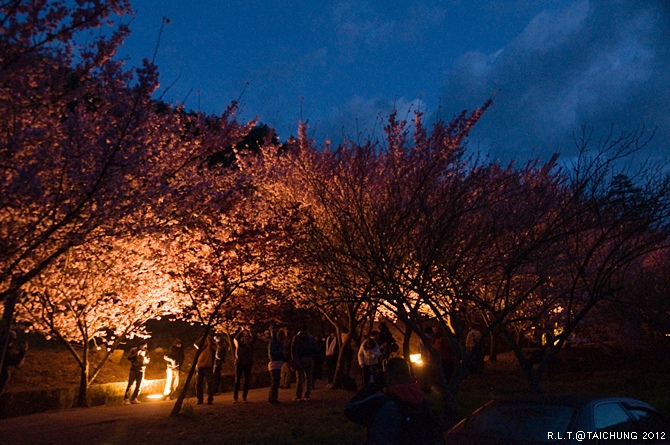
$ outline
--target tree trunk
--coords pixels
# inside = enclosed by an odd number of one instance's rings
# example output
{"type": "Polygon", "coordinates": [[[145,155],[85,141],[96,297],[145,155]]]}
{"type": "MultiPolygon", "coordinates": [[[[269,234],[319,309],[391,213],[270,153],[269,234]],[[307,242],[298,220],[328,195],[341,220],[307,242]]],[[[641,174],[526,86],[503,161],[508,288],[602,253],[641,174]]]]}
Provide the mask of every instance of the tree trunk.
{"type": "Polygon", "coordinates": [[[180,413],[183,403],[186,397],[187,392],[196,370],[196,365],[199,357],[202,352],[204,344],[211,331],[212,327],[208,324],[205,328],[203,336],[201,341],[197,349],[190,369],[181,391],[170,414],[170,417],[177,417],[180,413]]]}
{"type": "Polygon", "coordinates": [[[81,407],[87,407],[90,405],[88,403],[87,392],[89,384],[88,378],[89,374],[89,364],[88,345],[84,342],[83,360],[80,374],[80,378],[79,389],[76,401],[76,406],[81,407]]]}
{"type": "MultiPolygon", "coordinates": [[[[403,336],[403,356],[407,359],[405,360],[409,360],[411,354],[410,345],[411,338],[412,334],[412,330],[408,328],[406,328],[404,333],[403,336]]],[[[412,365],[411,360],[409,361],[410,367],[412,367],[412,365]]]]}
{"type": "Polygon", "coordinates": [[[489,361],[492,362],[497,362],[498,346],[498,335],[496,334],[496,330],[495,328],[491,330],[490,335],[490,346],[489,361]]]}
{"type": "Polygon", "coordinates": [[[517,358],[519,364],[527,378],[532,390],[537,393],[544,393],[544,389],[541,384],[540,376],[534,369],[534,360],[527,358],[524,354],[520,344],[515,341],[515,336],[503,327],[502,330],[511,346],[517,358]]]}
{"type": "MultiPolygon", "coordinates": [[[[344,364],[344,358],[347,351],[350,348],[352,335],[351,336],[351,331],[346,334],[344,340],[341,345],[338,353],[338,357],[335,368],[333,382],[333,388],[339,388],[344,384],[343,379],[345,375],[344,364]]],[[[348,370],[347,368],[346,376],[348,377],[348,370]]]]}
{"type": "Polygon", "coordinates": [[[13,321],[16,303],[18,299],[18,290],[16,290],[8,293],[4,303],[4,308],[2,328],[0,331],[0,345],[2,345],[0,360],[0,370],[4,370],[7,348],[9,341],[9,334],[13,321]]]}

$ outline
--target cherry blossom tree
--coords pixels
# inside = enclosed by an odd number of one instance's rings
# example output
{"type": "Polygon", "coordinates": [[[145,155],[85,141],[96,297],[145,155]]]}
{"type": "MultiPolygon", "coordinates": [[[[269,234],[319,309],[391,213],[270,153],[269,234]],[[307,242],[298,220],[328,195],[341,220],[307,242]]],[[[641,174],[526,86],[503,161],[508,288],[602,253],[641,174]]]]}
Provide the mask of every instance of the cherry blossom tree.
{"type": "Polygon", "coordinates": [[[554,300],[552,313],[547,318],[555,338],[545,344],[541,362],[533,367],[523,359],[514,343],[517,354],[534,387],[540,388],[539,379],[549,364],[582,321],[596,308],[621,297],[630,283],[636,278],[639,262],[668,246],[668,218],[670,214],[670,176],[652,166],[642,166],[633,176],[629,186],[622,187],[622,179],[626,172],[633,172],[627,163],[640,149],[644,141],[643,133],[611,134],[603,140],[594,142],[585,137],[581,140],[578,162],[568,174],[568,202],[561,208],[563,237],[554,250],[556,256],[552,268],[552,275],[546,284],[544,293],[554,300]]]}
{"type": "MultiPolygon", "coordinates": [[[[356,315],[374,314],[379,305],[386,307],[407,327],[425,338],[421,324],[426,315],[436,315],[426,303],[429,296],[428,287],[445,250],[459,242],[448,236],[453,225],[437,227],[444,221],[429,221],[426,216],[429,209],[438,207],[457,221],[457,211],[468,200],[467,187],[461,186],[467,174],[462,143],[470,130],[488,105],[470,115],[462,114],[449,124],[438,123],[429,136],[421,122],[421,114],[417,115],[411,140],[405,122],[396,122],[394,114],[390,118],[384,145],[370,141],[360,144],[347,141],[335,149],[316,150],[302,131],[294,149],[295,165],[290,176],[293,186],[285,195],[288,202],[298,206],[307,214],[303,250],[318,272],[310,274],[311,284],[318,282],[317,290],[328,289],[322,296],[324,303],[335,295],[335,300],[363,303],[358,306],[362,310],[356,315]],[[425,226],[433,224],[431,233],[425,226]],[[427,249],[421,252],[417,246],[427,249]]],[[[439,322],[448,323],[446,316],[439,322]]]]}
{"type": "MultiPolygon", "coordinates": [[[[268,205],[264,193],[261,159],[256,156],[237,156],[236,145],[253,128],[255,121],[240,126],[231,120],[235,109],[231,108],[220,118],[204,117],[197,125],[198,131],[193,132],[193,141],[203,148],[200,154],[191,158],[167,183],[164,198],[154,210],[162,222],[168,255],[172,258],[169,272],[179,284],[179,290],[189,302],[177,316],[203,324],[203,338],[216,329],[229,333],[239,327],[260,322],[265,323],[277,316],[271,312],[282,304],[282,285],[287,279],[281,270],[291,265],[290,242],[286,234],[291,228],[291,215],[268,205]],[[211,161],[211,154],[220,151],[222,147],[232,147],[237,160],[223,164],[211,161]]],[[[185,395],[183,391],[175,405],[173,415],[179,414],[185,395]]],[[[186,386],[192,377],[195,367],[191,367],[186,386]]],[[[199,349],[194,360],[198,359],[199,349]]]]}
{"type": "Polygon", "coordinates": [[[133,238],[102,238],[71,249],[53,262],[40,274],[24,286],[25,297],[20,300],[17,309],[17,321],[30,331],[44,334],[47,339],[54,338],[64,345],[80,367],[80,384],[76,402],[77,406],[88,406],[87,389],[92,384],[114,350],[122,343],[135,336],[144,337],[148,335],[144,328],[146,321],[177,312],[183,305],[174,291],[175,283],[167,273],[161,246],[149,237],[133,238]],[[101,349],[103,353],[96,352],[96,346],[101,349]]]}
{"type": "MultiPolygon", "coordinates": [[[[426,342],[421,326],[425,317],[433,317],[448,332],[460,366],[440,382],[447,412],[459,383],[467,374],[467,364],[473,354],[461,348],[470,318],[474,317],[486,323],[485,334],[504,335],[513,347],[533,387],[540,391],[539,376],[583,317],[612,290],[613,279],[626,280],[624,272],[631,260],[659,247],[664,236],[660,222],[667,218],[667,179],[656,178],[635,192],[645,213],[623,220],[624,213],[607,210],[621,195],[620,184],[608,199],[606,178],[614,176],[611,169],[634,140],[624,139],[611,140],[610,153],[600,152],[600,162],[577,170],[559,169],[556,157],[543,164],[532,162],[520,167],[498,165],[467,156],[463,144],[468,132],[489,104],[469,116],[462,114],[449,124],[438,123],[430,134],[423,128],[419,114],[411,132],[391,115],[384,143],[355,144],[347,141],[336,149],[316,150],[303,133],[296,142],[295,158],[285,199],[305,211],[304,246],[312,271],[305,287],[316,289],[313,302],[328,308],[328,300],[336,301],[347,294],[334,292],[339,282],[351,292],[345,298],[379,304],[426,342]],[[543,364],[530,366],[516,341],[519,331],[537,322],[560,327],[560,334],[543,355],[543,364]]],[[[477,347],[482,348],[484,336],[477,347]]]]}
{"type": "Polygon", "coordinates": [[[121,227],[131,223],[127,217],[136,207],[136,199],[155,175],[149,174],[161,146],[153,141],[162,129],[149,97],[157,85],[157,72],[149,62],[135,71],[124,71],[122,62],[113,60],[114,52],[128,32],[127,25],[118,25],[114,30],[84,37],[98,27],[110,25],[114,19],[131,13],[129,3],[124,0],[67,3],[56,1],[13,1],[0,4],[0,16],[3,31],[0,35],[0,169],[0,300],[4,302],[3,318],[7,328],[11,323],[19,289],[43,271],[71,247],[83,244],[92,232],[103,227],[121,227]]]}
{"type": "Polygon", "coordinates": [[[69,250],[99,237],[135,235],[150,228],[163,234],[180,218],[164,210],[179,208],[171,198],[180,198],[177,191],[215,150],[241,139],[250,128],[228,120],[234,105],[219,117],[206,116],[154,101],[151,96],[158,85],[157,68],[147,60],[138,69],[125,69],[123,61],[114,59],[115,51],[129,31],[120,21],[132,12],[127,0],[102,1],[91,0],[78,2],[42,1],[37,2],[11,1],[0,4],[3,32],[0,37],[0,152],[0,300],[4,303],[3,318],[6,326],[11,325],[20,290],[69,250]]]}
{"type": "Polygon", "coordinates": [[[542,392],[541,376],[580,323],[599,306],[620,294],[634,275],[635,265],[640,259],[665,246],[667,241],[668,191],[668,177],[643,171],[635,188],[624,194],[631,198],[623,200],[620,175],[621,160],[636,152],[639,134],[627,134],[605,141],[593,154],[583,146],[576,166],[556,171],[550,163],[538,169],[521,172],[509,186],[491,187],[495,200],[485,206],[477,217],[482,226],[477,230],[486,242],[481,243],[477,260],[480,267],[446,268],[447,278],[455,280],[465,305],[487,323],[489,331],[504,335],[534,389],[542,392]],[[544,335],[546,339],[535,354],[528,356],[523,349],[520,333],[533,330],[544,335]],[[508,199],[500,199],[504,190],[518,190],[508,199]]]}
{"type": "Polygon", "coordinates": [[[365,322],[370,320],[376,306],[375,302],[367,298],[371,291],[351,268],[345,256],[331,257],[331,261],[326,263],[322,261],[325,250],[332,252],[343,247],[333,245],[337,240],[332,232],[333,227],[314,223],[328,217],[330,210],[320,194],[336,187],[332,179],[332,153],[327,148],[321,152],[307,136],[307,122],[299,124],[298,138],[290,139],[281,147],[276,148],[266,145],[259,163],[247,169],[248,173],[264,178],[256,182],[262,187],[262,195],[267,205],[290,217],[291,223],[289,250],[291,262],[282,266],[283,288],[290,291],[291,302],[297,307],[315,308],[337,333],[340,353],[334,374],[339,378],[344,356],[355,340],[361,338],[365,322]]]}

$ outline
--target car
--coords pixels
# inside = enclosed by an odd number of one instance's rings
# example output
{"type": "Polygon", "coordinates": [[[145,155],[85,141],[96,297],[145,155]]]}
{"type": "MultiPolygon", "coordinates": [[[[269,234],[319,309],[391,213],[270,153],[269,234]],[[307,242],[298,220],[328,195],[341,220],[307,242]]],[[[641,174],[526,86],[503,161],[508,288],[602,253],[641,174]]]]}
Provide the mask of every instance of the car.
{"type": "Polygon", "coordinates": [[[573,445],[665,444],[670,443],[670,421],[657,410],[648,404],[634,398],[573,394],[549,395],[534,395],[496,399],[487,402],[457,424],[446,433],[447,445],[499,445],[516,444],[520,445],[559,444],[573,445]]]}

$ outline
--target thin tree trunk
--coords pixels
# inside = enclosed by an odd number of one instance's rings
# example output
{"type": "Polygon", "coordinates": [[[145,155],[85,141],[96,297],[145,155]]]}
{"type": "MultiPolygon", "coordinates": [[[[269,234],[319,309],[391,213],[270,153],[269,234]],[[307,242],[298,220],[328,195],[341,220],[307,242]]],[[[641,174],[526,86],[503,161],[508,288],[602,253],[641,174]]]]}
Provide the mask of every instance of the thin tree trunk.
{"type": "Polygon", "coordinates": [[[176,417],[180,414],[183,403],[186,397],[187,392],[196,370],[196,365],[199,357],[202,352],[205,342],[211,331],[212,327],[208,324],[205,328],[201,341],[197,349],[190,369],[181,391],[170,414],[170,417],[176,417]]]}
{"type": "Polygon", "coordinates": [[[491,330],[490,335],[490,346],[489,361],[492,362],[497,362],[498,346],[498,336],[495,328],[491,330]]]}
{"type": "Polygon", "coordinates": [[[83,359],[82,364],[80,375],[80,381],[78,394],[76,402],[76,406],[81,407],[88,407],[88,403],[87,392],[89,384],[88,376],[89,374],[89,362],[88,345],[84,343],[83,359]]]}
{"type": "Polygon", "coordinates": [[[9,334],[13,321],[16,303],[18,299],[18,290],[8,293],[4,303],[3,324],[3,329],[0,330],[0,343],[2,346],[2,353],[0,356],[0,370],[4,370],[6,358],[7,349],[9,342],[9,334]]]}

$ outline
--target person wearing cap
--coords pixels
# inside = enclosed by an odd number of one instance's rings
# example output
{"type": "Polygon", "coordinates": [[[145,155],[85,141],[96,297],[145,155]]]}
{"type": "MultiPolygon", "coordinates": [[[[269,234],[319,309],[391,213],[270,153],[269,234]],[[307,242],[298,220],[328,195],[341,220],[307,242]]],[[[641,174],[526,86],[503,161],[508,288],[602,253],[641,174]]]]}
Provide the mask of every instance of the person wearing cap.
{"type": "Polygon", "coordinates": [[[28,346],[27,342],[23,342],[19,347],[15,345],[17,337],[15,330],[10,330],[8,334],[7,347],[7,351],[4,358],[4,361],[0,375],[0,393],[2,393],[4,389],[9,382],[11,377],[11,371],[10,367],[15,368],[19,367],[24,361],[28,346]]]}

